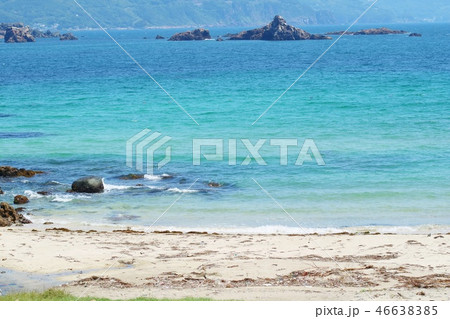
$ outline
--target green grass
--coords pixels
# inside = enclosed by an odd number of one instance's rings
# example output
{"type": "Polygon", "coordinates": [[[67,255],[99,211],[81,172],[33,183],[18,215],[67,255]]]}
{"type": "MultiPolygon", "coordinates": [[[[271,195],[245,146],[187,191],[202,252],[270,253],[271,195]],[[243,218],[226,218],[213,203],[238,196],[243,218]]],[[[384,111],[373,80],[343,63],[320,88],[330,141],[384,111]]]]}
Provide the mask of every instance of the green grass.
{"type": "MultiPolygon", "coordinates": [[[[84,297],[79,299],[77,297],[67,293],[62,290],[54,289],[50,289],[43,292],[26,292],[14,293],[3,296],[0,296],[0,301],[78,301],[114,301],[106,298],[88,297],[84,297]]],[[[129,299],[129,301],[210,301],[213,299],[203,298],[197,298],[189,297],[181,299],[160,299],[152,298],[140,297],[133,299],[129,299]]]]}

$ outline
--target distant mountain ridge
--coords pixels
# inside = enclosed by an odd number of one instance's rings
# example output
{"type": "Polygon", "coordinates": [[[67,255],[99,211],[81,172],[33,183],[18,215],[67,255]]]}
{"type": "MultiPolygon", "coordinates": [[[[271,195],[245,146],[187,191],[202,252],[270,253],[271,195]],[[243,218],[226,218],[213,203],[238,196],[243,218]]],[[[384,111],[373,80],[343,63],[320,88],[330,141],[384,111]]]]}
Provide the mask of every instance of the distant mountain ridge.
{"type": "MultiPolygon", "coordinates": [[[[79,0],[77,1],[103,25],[110,28],[138,28],[188,26],[256,26],[264,24],[277,14],[284,16],[287,20],[296,25],[319,24],[346,24],[351,22],[374,1],[370,0],[225,0],[115,0],[111,1],[103,0],[79,0]]],[[[11,22],[22,21],[30,26],[44,29],[51,28],[96,28],[96,26],[72,0],[4,0],[0,9],[0,22],[11,22]]],[[[446,0],[406,0],[404,1],[380,1],[361,19],[360,23],[442,22],[450,22],[450,3],[446,0]]]]}

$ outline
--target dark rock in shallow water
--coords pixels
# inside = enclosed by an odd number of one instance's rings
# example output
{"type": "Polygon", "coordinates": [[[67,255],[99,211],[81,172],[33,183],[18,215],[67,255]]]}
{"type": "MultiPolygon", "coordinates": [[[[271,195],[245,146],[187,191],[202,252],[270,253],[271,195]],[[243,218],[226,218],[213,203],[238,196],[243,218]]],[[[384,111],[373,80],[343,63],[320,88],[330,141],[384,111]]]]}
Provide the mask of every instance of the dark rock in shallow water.
{"type": "Polygon", "coordinates": [[[164,39],[165,39],[165,37],[158,35],[157,35],[155,39],[157,40],[164,39]]]}
{"type": "Polygon", "coordinates": [[[50,195],[50,192],[46,191],[37,191],[37,194],[44,196],[50,195]]]}
{"type": "Polygon", "coordinates": [[[229,35],[229,40],[262,40],[275,41],[298,40],[311,40],[332,39],[326,36],[317,34],[318,35],[311,34],[302,29],[289,25],[286,22],[281,16],[278,15],[274,17],[273,21],[264,27],[241,32],[239,34],[229,35]]]}
{"type": "Polygon", "coordinates": [[[418,33],[412,33],[408,36],[411,37],[422,37],[422,34],[418,33]]]}
{"type": "Polygon", "coordinates": [[[16,195],[14,198],[14,204],[19,204],[17,205],[25,204],[29,202],[29,200],[26,196],[22,195],[16,195]]]}
{"type": "Polygon", "coordinates": [[[377,35],[398,34],[403,34],[407,33],[407,31],[401,30],[392,30],[387,28],[381,27],[383,28],[377,28],[365,29],[358,31],[354,32],[350,31],[344,32],[346,31],[338,31],[325,33],[328,35],[341,35],[345,32],[346,35],[377,35]]]}
{"type": "Polygon", "coordinates": [[[24,168],[18,169],[13,167],[7,166],[3,166],[1,167],[0,168],[0,177],[32,177],[36,175],[37,174],[41,174],[44,172],[40,171],[36,171],[23,169],[24,168]]]}
{"type": "Polygon", "coordinates": [[[81,178],[72,183],[72,190],[73,192],[82,193],[102,193],[104,190],[104,185],[101,177],[91,176],[87,177],[81,178]]]}
{"type": "Polygon", "coordinates": [[[3,195],[4,193],[4,192],[0,187],[0,195],[3,195]]]}
{"type": "Polygon", "coordinates": [[[195,41],[202,40],[211,39],[211,36],[209,30],[203,29],[194,29],[196,30],[178,33],[172,36],[169,40],[170,41],[195,41]]]}
{"type": "Polygon", "coordinates": [[[224,41],[222,37],[219,37],[215,40],[220,42],[224,41]]]}
{"type": "Polygon", "coordinates": [[[68,40],[78,40],[78,38],[71,33],[67,33],[63,34],[59,36],[61,41],[68,40]]]}
{"type": "Polygon", "coordinates": [[[216,182],[209,182],[208,185],[209,187],[218,188],[223,186],[223,184],[216,182]]]}
{"type": "Polygon", "coordinates": [[[20,218],[19,215],[16,211],[12,206],[5,202],[1,202],[0,205],[0,227],[5,227],[10,226],[14,223],[18,223],[20,218]]]}
{"type": "Polygon", "coordinates": [[[142,174],[127,174],[129,175],[124,175],[119,177],[119,179],[124,180],[132,180],[143,179],[144,177],[144,175],[142,174]]]}
{"type": "Polygon", "coordinates": [[[31,31],[29,27],[12,27],[14,26],[7,28],[4,37],[4,42],[9,43],[30,42],[35,42],[35,39],[31,33],[31,31]]]}

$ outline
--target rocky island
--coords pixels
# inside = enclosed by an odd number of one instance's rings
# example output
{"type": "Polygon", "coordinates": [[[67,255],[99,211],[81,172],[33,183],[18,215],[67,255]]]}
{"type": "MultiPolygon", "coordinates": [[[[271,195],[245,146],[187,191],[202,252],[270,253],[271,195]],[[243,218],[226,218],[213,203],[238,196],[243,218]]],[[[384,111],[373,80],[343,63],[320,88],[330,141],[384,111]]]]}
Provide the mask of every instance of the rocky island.
{"type": "Polygon", "coordinates": [[[404,34],[409,32],[402,30],[393,30],[383,27],[380,28],[376,28],[364,29],[356,32],[350,31],[344,32],[346,31],[338,31],[326,33],[328,35],[341,35],[345,33],[347,35],[377,35],[398,34],[404,34]]]}
{"type": "Polygon", "coordinates": [[[331,39],[331,37],[319,34],[311,34],[302,29],[289,25],[286,23],[285,19],[278,15],[274,17],[273,21],[264,27],[241,32],[237,34],[229,34],[229,40],[260,40],[275,41],[298,40],[316,40],[331,39]]]}
{"type": "Polygon", "coordinates": [[[23,27],[19,27],[11,26],[6,28],[4,35],[4,41],[5,43],[26,42],[35,42],[35,38],[34,37],[31,33],[31,29],[27,26],[23,27]]]}
{"type": "Polygon", "coordinates": [[[62,40],[78,40],[73,34],[69,33],[61,35],[59,32],[53,32],[50,30],[44,31],[36,29],[32,29],[31,27],[24,25],[24,23],[19,22],[17,23],[0,23],[0,39],[4,39],[6,43],[34,42],[36,38],[59,38],[62,40]]]}
{"type": "Polygon", "coordinates": [[[68,40],[78,40],[78,38],[71,33],[66,33],[59,36],[59,37],[61,41],[68,40]]]}
{"type": "Polygon", "coordinates": [[[188,31],[175,34],[171,37],[170,37],[169,41],[195,41],[211,39],[211,36],[209,30],[203,29],[196,29],[192,31],[188,31]]]}

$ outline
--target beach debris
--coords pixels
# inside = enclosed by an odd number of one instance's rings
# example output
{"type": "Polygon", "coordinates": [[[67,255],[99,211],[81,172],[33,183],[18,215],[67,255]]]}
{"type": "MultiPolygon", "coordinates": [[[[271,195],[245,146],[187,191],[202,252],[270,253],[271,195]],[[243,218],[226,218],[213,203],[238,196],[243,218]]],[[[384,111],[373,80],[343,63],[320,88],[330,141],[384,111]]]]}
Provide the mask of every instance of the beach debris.
{"type": "Polygon", "coordinates": [[[14,198],[14,204],[19,205],[25,204],[29,202],[29,200],[26,196],[22,195],[16,195],[14,198]]]}
{"type": "Polygon", "coordinates": [[[160,234],[165,234],[176,235],[183,234],[183,232],[181,231],[174,231],[166,230],[160,231],[157,230],[153,231],[153,233],[160,234]]]}
{"type": "Polygon", "coordinates": [[[211,36],[209,30],[203,29],[196,29],[192,31],[188,31],[174,34],[173,36],[169,38],[169,41],[197,41],[202,40],[211,39],[211,36]]]}
{"type": "Polygon", "coordinates": [[[241,32],[237,34],[229,34],[229,40],[262,40],[275,41],[298,40],[328,40],[332,38],[330,37],[319,34],[311,34],[302,29],[292,26],[287,24],[285,19],[277,14],[272,21],[264,27],[241,32]]]}
{"type": "Polygon", "coordinates": [[[450,288],[450,274],[431,274],[433,275],[428,275],[416,277],[404,276],[398,276],[397,279],[401,284],[400,287],[413,288],[450,288]]]}
{"type": "Polygon", "coordinates": [[[34,176],[37,174],[42,174],[43,172],[41,171],[27,170],[23,168],[18,169],[10,166],[1,166],[0,169],[0,177],[25,177],[29,178],[34,176]]]}
{"type": "Polygon", "coordinates": [[[107,277],[91,276],[91,277],[79,280],[74,282],[69,285],[72,286],[86,286],[84,287],[93,286],[98,286],[104,288],[129,288],[133,287],[133,285],[116,278],[111,277],[107,277]]]}
{"type": "Polygon", "coordinates": [[[133,230],[130,228],[128,228],[124,230],[113,230],[114,233],[118,233],[135,234],[142,234],[146,233],[143,231],[139,231],[133,230]]]}
{"type": "Polygon", "coordinates": [[[91,176],[87,176],[89,177],[84,177],[77,180],[72,183],[72,190],[73,192],[82,193],[102,193],[104,190],[104,186],[103,181],[101,177],[91,176]]]}

